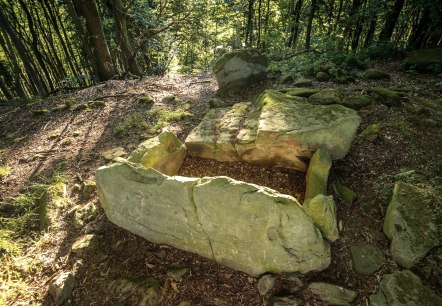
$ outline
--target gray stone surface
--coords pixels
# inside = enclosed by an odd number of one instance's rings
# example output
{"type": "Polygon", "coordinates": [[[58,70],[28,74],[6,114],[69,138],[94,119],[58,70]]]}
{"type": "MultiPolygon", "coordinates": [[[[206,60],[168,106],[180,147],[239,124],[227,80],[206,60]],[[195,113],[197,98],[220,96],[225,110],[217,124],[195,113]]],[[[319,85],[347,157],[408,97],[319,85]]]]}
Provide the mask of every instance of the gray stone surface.
{"type": "Polygon", "coordinates": [[[276,275],[270,274],[266,274],[259,278],[259,279],[257,284],[258,290],[261,295],[265,295],[274,287],[276,280],[276,275]]]}
{"type": "Polygon", "coordinates": [[[310,161],[306,176],[306,190],[304,200],[305,203],[312,199],[316,196],[320,194],[325,195],[327,188],[329,172],[332,165],[332,161],[329,152],[325,149],[319,148],[313,155],[310,161]]]}
{"type": "Polygon", "coordinates": [[[229,267],[254,275],[260,275],[264,273],[298,272],[305,273],[309,271],[326,269],[330,262],[330,248],[309,216],[294,198],[264,187],[236,181],[226,177],[202,178],[168,177],[152,169],[148,169],[120,160],[120,162],[98,169],[96,175],[97,188],[101,203],[110,221],[153,242],[166,244],[207,257],[229,267]]]}
{"type": "Polygon", "coordinates": [[[311,292],[322,300],[332,305],[349,305],[357,296],[356,292],[352,291],[336,285],[319,282],[312,282],[308,287],[311,291],[311,292]]]}
{"type": "Polygon", "coordinates": [[[351,257],[354,270],[359,274],[366,276],[371,275],[379,269],[384,263],[384,257],[381,251],[373,245],[369,244],[364,244],[362,245],[350,246],[351,257]]]}
{"type": "Polygon", "coordinates": [[[323,105],[340,104],[341,100],[341,93],[336,89],[324,89],[310,96],[309,100],[311,103],[323,105]]]}
{"type": "Polygon", "coordinates": [[[405,270],[383,275],[378,291],[374,294],[370,296],[370,304],[374,306],[382,306],[386,305],[393,306],[417,306],[419,305],[438,306],[442,305],[442,299],[431,290],[423,285],[418,277],[410,271],[405,270]]]}
{"type": "Polygon", "coordinates": [[[440,224],[437,220],[440,216],[440,212],[436,206],[436,203],[441,201],[433,198],[427,190],[413,185],[401,182],[396,182],[393,194],[385,216],[384,227],[384,232],[391,241],[390,252],[396,262],[400,265],[406,268],[410,268],[422,258],[426,255],[429,250],[440,244],[440,224]]]}
{"type": "Polygon", "coordinates": [[[54,299],[56,305],[62,305],[71,295],[76,283],[75,278],[71,272],[64,272],[59,275],[50,282],[48,291],[54,299]]]}
{"type": "Polygon", "coordinates": [[[255,82],[257,82],[266,79],[267,59],[265,55],[254,49],[245,49],[241,50],[236,50],[228,52],[215,62],[213,69],[220,90],[224,91],[235,88],[239,88],[248,86],[255,82]]]}
{"type": "Polygon", "coordinates": [[[131,153],[128,159],[130,162],[139,163],[148,168],[150,167],[167,175],[175,175],[179,170],[186,155],[186,147],[171,131],[166,131],[155,137],[147,140],[141,143],[136,150],[131,153]]]}
{"type": "Polygon", "coordinates": [[[111,281],[108,287],[110,294],[114,295],[137,296],[137,306],[158,306],[161,299],[160,288],[158,281],[151,277],[140,279],[130,279],[124,278],[118,279],[111,281]]]}
{"type": "Polygon", "coordinates": [[[209,111],[204,119],[189,135],[185,142],[188,149],[188,155],[214,159],[220,161],[233,161],[242,160],[261,165],[285,167],[306,171],[307,167],[303,159],[304,157],[311,158],[313,152],[320,148],[327,149],[333,159],[339,159],[345,156],[349,149],[360,122],[360,118],[355,111],[339,105],[328,106],[316,105],[304,102],[302,98],[290,96],[273,90],[266,90],[255,104],[243,103],[236,104],[230,109],[218,109],[209,111]]]}
{"type": "Polygon", "coordinates": [[[319,194],[312,199],[308,201],[304,202],[303,207],[306,212],[312,217],[314,223],[320,230],[323,236],[330,241],[336,241],[339,237],[337,222],[336,210],[336,206],[332,196],[327,196],[319,194]]]}

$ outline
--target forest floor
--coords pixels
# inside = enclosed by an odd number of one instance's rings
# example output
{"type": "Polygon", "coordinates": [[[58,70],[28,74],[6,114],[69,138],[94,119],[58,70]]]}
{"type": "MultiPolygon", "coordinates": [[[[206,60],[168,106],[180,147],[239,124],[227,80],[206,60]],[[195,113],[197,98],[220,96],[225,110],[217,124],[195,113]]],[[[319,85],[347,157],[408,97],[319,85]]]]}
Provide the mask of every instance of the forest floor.
{"type": "MultiPolygon", "coordinates": [[[[345,92],[365,93],[372,87],[380,86],[405,89],[401,106],[388,107],[376,102],[358,112],[362,118],[358,134],[371,123],[380,123],[380,136],[371,142],[360,136],[356,137],[347,156],[333,164],[329,182],[338,180],[356,192],[358,197],[352,206],[347,205],[336,197],[338,218],[341,227],[339,240],[332,244],[332,263],[326,270],[295,276],[288,274],[278,275],[276,285],[267,295],[261,296],[257,289],[257,278],[225,267],[196,255],[163,245],[156,245],[114,225],[107,219],[95,193],[89,198],[83,198],[76,185],[94,176],[95,169],[108,163],[100,153],[119,146],[130,152],[143,140],[155,135],[166,126],[183,141],[209,109],[208,101],[215,96],[217,87],[213,75],[175,75],[127,81],[110,81],[72,93],[58,95],[24,106],[0,106],[0,164],[9,174],[0,176],[0,213],[3,217],[0,250],[0,301],[8,305],[53,305],[47,289],[49,282],[62,271],[72,271],[77,283],[67,305],[136,305],[137,294],[117,293],[108,288],[112,280],[123,278],[132,279],[155,278],[160,285],[161,305],[205,305],[266,305],[270,297],[293,294],[307,305],[325,305],[308,291],[307,286],[311,281],[322,281],[339,285],[357,292],[356,305],[369,305],[368,297],[376,291],[382,275],[398,268],[389,254],[389,242],[383,232],[383,221],[395,181],[401,178],[416,182],[423,180],[436,187],[440,187],[442,170],[442,137],[440,124],[429,124],[425,114],[412,112],[415,96],[440,100],[442,92],[434,86],[434,78],[426,75],[407,74],[399,70],[399,63],[378,62],[377,66],[391,74],[391,80],[376,81],[357,79],[355,83],[344,85],[331,82],[313,83],[314,88],[338,88],[345,92]],[[23,208],[19,195],[30,195],[37,185],[55,176],[67,184],[69,200],[59,217],[58,225],[45,232],[39,232],[36,201],[23,208]],[[372,276],[359,276],[353,270],[350,255],[350,246],[368,242],[375,245],[385,254],[385,264],[372,276]],[[89,224],[80,228],[73,225],[72,208],[91,202],[98,207],[98,214],[89,224]],[[97,246],[82,253],[72,252],[71,247],[75,240],[86,233],[92,233],[99,237],[97,246]],[[76,105],[93,100],[104,100],[107,106],[75,110],[64,108],[67,98],[75,98],[76,105]],[[169,267],[186,267],[190,269],[180,281],[168,276],[169,267]],[[139,98],[147,94],[152,95],[156,102],[152,105],[139,103],[139,98]],[[168,103],[161,100],[170,95],[178,97],[180,102],[168,103]],[[20,227],[11,223],[22,218],[20,227]]],[[[180,171],[180,175],[199,176],[227,175],[236,179],[263,185],[294,196],[302,202],[305,181],[303,173],[279,168],[263,168],[241,163],[228,164],[188,157],[180,171]]],[[[436,249],[412,270],[421,277],[425,285],[442,295],[442,262],[441,249],[436,249]],[[429,264],[434,267],[428,276],[423,272],[429,264]]],[[[276,81],[270,81],[240,93],[221,97],[230,104],[255,100],[264,89],[272,87],[276,81]]],[[[330,183],[329,194],[335,194],[330,183]]]]}

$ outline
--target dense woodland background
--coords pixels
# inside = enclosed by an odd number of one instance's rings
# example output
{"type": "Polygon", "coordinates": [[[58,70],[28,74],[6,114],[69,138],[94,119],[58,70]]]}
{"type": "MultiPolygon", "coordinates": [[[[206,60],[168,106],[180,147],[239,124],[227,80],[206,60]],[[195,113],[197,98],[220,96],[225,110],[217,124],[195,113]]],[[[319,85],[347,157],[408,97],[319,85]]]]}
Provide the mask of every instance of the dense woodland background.
{"type": "Polygon", "coordinates": [[[438,0],[213,0],[22,0],[13,1],[0,0],[0,99],[7,100],[45,96],[62,88],[79,88],[110,79],[164,74],[168,72],[180,72],[184,73],[209,70],[214,60],[228,50],[249,47],[259,48],[268,54],[272,62],[270,70],[276,72],[302,73],[303,63],[322,65],[321,61],[330,60],[340,65],[363,65],[370,58],[394,56],[402,51],[436,46],[441,43],[442,23],[442,1],[438,0]],[[301,57],[293,56],[310,49],[301,57]]]}

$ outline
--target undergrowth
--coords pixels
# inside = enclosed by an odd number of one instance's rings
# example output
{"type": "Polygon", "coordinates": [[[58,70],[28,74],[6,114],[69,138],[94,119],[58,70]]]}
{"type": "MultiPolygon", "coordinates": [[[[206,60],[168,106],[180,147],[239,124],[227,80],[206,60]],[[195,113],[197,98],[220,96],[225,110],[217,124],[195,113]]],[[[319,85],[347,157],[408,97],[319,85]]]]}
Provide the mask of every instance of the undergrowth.
{"type": "Polygon", "coordinates": [[[62,168],[58,168],[48,177],[41,177],[37,182],[33,184],[22,193],[6,202],[0,202],[0,210],[2,213],[0,217],[0,265],[3,267],[0,270],[0,305],[14,305],[19,300],[27,302],[27,305],[36,305],[31,302],[35,297],[32,296],[31,283],[35,273],[40,273],[43,269],[43,265],[42,261],[34,250],[43,243],[46,236],[38,230],[38,205],[39,201],[48,189],[58,183],[65,182],[66,178],[63,172],[62,168]]]}

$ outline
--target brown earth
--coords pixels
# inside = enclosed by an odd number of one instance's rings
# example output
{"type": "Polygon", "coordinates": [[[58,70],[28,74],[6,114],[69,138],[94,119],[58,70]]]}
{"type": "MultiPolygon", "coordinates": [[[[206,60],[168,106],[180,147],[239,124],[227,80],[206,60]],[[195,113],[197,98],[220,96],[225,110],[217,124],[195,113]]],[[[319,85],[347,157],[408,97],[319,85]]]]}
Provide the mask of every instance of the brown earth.
{"type": "MultiPolygon", "coordinates": [[[[413,170],[433,186],[440,187],[442,170],[441,159],[442,138],[439,125],[430,126],[423,123],[424,114],[411,113],[405,106],[414,104],[413,96],[440,98],[441,94],[433,84],[435,80],[428,76],[407,75],[397,69],[398,63],[379,63],[381,67],[393,73],[391,81],[370,81],[359,79],[354,84],[314,83],[314,87],[336,87],[348,92],[366,93],[367,89],[377,86],[399,87],[407,89],[400,107],[387,108],[378,102],[360,111],[362,121],[359,132],[372,123],[381,123],[381,135],[372,143],[361,137],[356,138],[348,155],[333,164],[330,182],[338,180],[358,193],[357,200],[350,207],[336,197],[341,238],[332,244],[332,264],[325,271],[296,276],[303,282],[299,287],[291,274],[278,275],[276,286],[265,296],[260,296],[256,287],[257,279],[246,274],[222,266],[193,254],[162,245],[153,244],[110,223],[101,208],[96,219],[80,230],[74,228],[68,211],[75,205],[92,201],[100,206],[95,193],[90,200],[81,198],[73,185],[93,176],[98,167],[107,163],[99,154],[106,149],[122,146],[128,152],[134,149],[157,119],[151,115],[145,116],[143,123],[128,129],[122,137],[115,134],[115,127],[134,112],[145,114],[150,110],[168,107],[175,110],[180,105],[166,105],[160,99],[172,94],[191,106],[188,110],[193,116],[169,123],[169,127],[182,141],[208,110],[208,100],[215,96],[216,84],[212,75],[190,76],[168,76],[136,81],[111,81],[73,93],[51,97],[40,102],[19,107],[0,107],[0,147],[3,156],[0,161],[10,167],[11,175],[0,179],[0,213],[5,217],[16,215],[8,203],[42,175],[48,175],[61,165],[68,177],[68,185],[71,202],[61,217],[62,230],[47,232],[43,243],[34,243],[44,235],[33,228],[23,257],[39,262],[35,268],[17,272],[26,284],[26,288],[12,290],[7,302],[11,305],[43,303],[50,306],[53,302],[47,292],[48,282],[61,271],[73,271],[77,280],[70,305],[135,305],[138,298],[132,294],[116,294],[107,288],[110,281],[120,278],[140,279],[152,276],[160,282],[161,305],[176,305],[187,300],[192,305],[266,305],[271,296],[293,294],[307,305],[325,305],[313,297],[306,287],[312,281],[325,281],[357,291],[358,296],[354,304],[369,305],[368,298],[376,289],[382,275],[398,268],[389,254],[389,243],[382,231],[383,219],[394,184],[400,173],[413,170]],[[358,276],[352,269],[349,246],[369,242],[379,247],[386,257],[386,264],[371,277],[358,276]],[[75,111],[67,109],[37,116],[32,111],[62,106],[67,97],[75,97],[78,103],[102,99],[108,104],[104,107],[75,111]],[[95,233],[99,238],[98,247],[80,255],[71,252],[70,248],[75,239],[86,233],[95,233]],[[180,282],[167,276],[167,268],[182,266],[190,268],[180,282]],[[152,107],[140,104],[137,99],[144,94],[151,94],[156,102],[152,107]],[[60,137],[50,138],[52,133],[60,133],[60,137]]],[[[304,174],[291,170],[276,168],[263,168],[241,163],[226,164],[188,157],[180,171],[180,175],[193,176],[227,175],[236,179],[267,186],[296,197],[302,202],[304,187],[304,174]]],[[[412,270],[422,277],[425,284],[441,294],[442,259],[435,256],[428,256],[412,270]],[[421,268],[433,264],[430,275],[425,275],[421,268]]],[[[230,103],[254,100],[264,89],[273,86],[271,81],[240,93],[223,98],[230,103]]],[[[4,271],[15,266],[1,258],[4,271]]],[[[0,274],[6,284],[10,270],[0,274]]],[[[330,183],[329,193],[334,194],[330,183]]]]}

